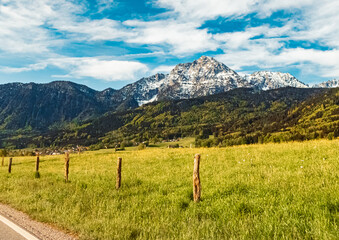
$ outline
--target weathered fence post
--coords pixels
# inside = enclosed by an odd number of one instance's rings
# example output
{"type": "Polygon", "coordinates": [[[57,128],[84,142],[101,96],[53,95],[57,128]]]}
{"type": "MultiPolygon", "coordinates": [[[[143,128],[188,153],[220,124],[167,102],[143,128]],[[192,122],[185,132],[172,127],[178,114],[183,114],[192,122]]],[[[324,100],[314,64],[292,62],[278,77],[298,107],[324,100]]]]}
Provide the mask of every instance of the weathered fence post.
{"type": "Polygon", "coordinates": [[[39,172],[39,153],[37,153],[36,164],[36,172],[39,172]]]}
{"type": "Polygon", "coordinates": [[[69,152],[66,152],[65,155],[65,182],[68,182],[69,166],[69,160],[70,162],[69,156],[69,152]]]}
{"type": "Polygon", "coordinates": [[[4,156],[2,156],[2,162],[1,166],[4,166],[4,156]]]}
{"type": "Polygon", "coordinates": [[[116,185],[116,189],[119,189],[121,185],[121,171],[122,159],[123,158],[119,157],[117,163],[117,174],[116,185]]]}
{"type": "Polygon", "coordinates": [[[13,157],[9,158],[9,164],[8,169],[8,173],[11,173],[12,163],[12,158],[13,157]]]}
{"type": "Polygon", "coordinates": [[[35,169],[35,178],[40,178],[39,167],[39,161],[40,161],[39,157],[39,153],[38,151],[37,155],[35,169]]]}
{"type": "Polygon", "coordinates": [[[194,202],[198,202],[200,200],[201,194],[201,187],[199,171],[200,163],[200,154],[196,154],[194,160],[193,180],[193,196],[194,202]]]}

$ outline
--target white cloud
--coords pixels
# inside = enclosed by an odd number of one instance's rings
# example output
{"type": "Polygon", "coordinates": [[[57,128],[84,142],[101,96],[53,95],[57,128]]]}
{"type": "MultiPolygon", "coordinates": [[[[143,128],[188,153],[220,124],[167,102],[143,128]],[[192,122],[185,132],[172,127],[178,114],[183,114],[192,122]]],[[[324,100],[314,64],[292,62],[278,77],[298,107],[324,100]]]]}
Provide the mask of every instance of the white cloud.
{"type": "Polygon", "coordinates": [[[240,71],[247,66],[254,66],[263,69],[268,69],[293,66],[299,66],[302,70],[304,69],[316,76],[329,77],[339,77],[339,51],[335,50],[323,51],[319,50],[298,48],[292,49],[287,49],[278,54],[273,53],[265,48],[264,46],[253,46],[245,50],[237,51],[231,51],[226,54],[215,56],[218,60],[223,62],[227,65],[236,70],[240,71]]]}
{"type": "Polygon", "coordinates": [[[52,46],[61,45],[60,41],[54,37],[46,27],[52,23],[55,19],[65,19],[80,11],[81,11],[81,6],[73,4],[65,0],[38,0],[34,1],[26,0],[3,0],[0,4],[0,50],[7,52],[20,53],[42,53],[44,54],[49,51],[48,48],[52,46]]]}
{"type": "Polygon", "coordinates": [[[328,0],[324,0],[319,4],[313,4],[315,5],[304,9],[303,18],[299,23],[301,27],[300,31],[296,31],[291,34],[291,38],[298,40],[314,41],[318,41],[324,45],[337,48],[339,47],[339,35],[338,37],[339,29],[339,16],[338,12],[339,6],[339,1],[328,0]]]}
{"type": "Polygon", "coordinates": [[[89,77],[103,80],[107,81],[130,80],[134,80],[146,74],[149,70],[146,65],[136,61],[124,61],[110,60],[92,57],[92,58],[87,57],[81,58],[73,58],[62,57],[58,58],[54,58],[48,59],[41,63],[31,64],[27,66],[19,68],[12,68],[6,67],[0,68],[0,71],[8,73],[15,73],[20,72],[40,70],[44,69],[48,66],[53,66],[68,72],[66,75],[57,75],[54,77],[75,78],[80,78],[89,77]]]}
{"type": "Polygon", "coordinates": [[[232,16],[238,16],[252,11],[253,7],[260,1],[258,0],[236,0],[238,1],[230,0],[208,0],[210,1],[202,0],[182,0],[178,1],[168,0],[158,0],[154,2],[157,6],[171,9],[175,13],[181,18],[189,19],[194,20],[202,20],[213,19],[219,16],[229,17],[232,16]]]}
{"type": "Polygon", "coordinates": [[[168,8],[181,19],[188,19],[202,21],[214,19],[218,17],[234,17],[234,18],[251,13],[257,13],[259,16],[264,17],[269,16],[273,12],[279,10],[290,10],[307,6],[311,6],[318,2],[314,0],[244,0],[208,0],[210,1],[202,0],[180,0],[176,1],[170,0],[155,0],[154,4],[159,7],[168,8]]]}
{"type": "Polygon", "coordinates": [[[157,67],[152,70],[152,74],[160,73],[164,73],[166,74],[170,72],[175,66],[176,65],[161,65],[157,67]]]}
{"type": "MultiPolygon", "coordinates": [[[[120,41],[127,37],[134,37],[119,21],[117,21],[105,18],[92,20],[81,15],[88,9],[77,2],[65,0],[37,0],[33,1],[29,0],[3,0],[0,4],[0,50],[13,53],[26,53],[45,54],[51,51],[52,47],[61,46],[67,42],[78,41],[90,41],[105,40],[120,41]],[[67,34],[61,38],[55,35],[55,33],[67,34]]],[[[114,2],[107,0],[99,1],[99,6],[111,7],[114,2]]]]}
{"type": "Polygon", "coordinates": [[[99,12],[103,12],[104,10],[109,9],[113,7],[117,4],[114,0],[97,0],[98,10],[99,12]]]}
{"type": "Polygon", "coordinates": [[[243,69],[249,66],[253,67],[270,69],[275,68],[297,67],[299,69],[315,76],[329,77],[334,78],[339,76],[339,24],[339,16],[336,12],[339,7],[339,1],[324,0],[321,4],[313,4],[316,2],[311,0],[299,1],[266,1],[266,5],[262,4],[261,12],[262,16],[269,14],[274,10],[285,9],[293,11],[294,7],[300,12],[298,18],[294,18],[284,23],[283,27],[272,27],[269,25],[264,25],[254,28],[248,28],[243,31],[228,33],[216,34],[213,36],[219,43],[225,54],[217,55],[216,58],[238,71],[243,69]],[[289,41],[296,41],[298,47],[289,47],[289,41]],[[318,49],[320,44],[324,49],[318,49]],[[310,48],[313,43],[314,49],[310,48]],[[325,50],[327,46],[330,50],[325,50]]]}
{"type": "Polygon", "coordinates": [[[126,42],[140,44],[158,44],[168,46],[171,54],[180,55],[189,54],[198,52],[202,52],[210,50],[216,50],[218,46],[217,42],[213,40],[212,35],[207,32],[207,29],[198,29],[200,25],[192,22],[184,22],[180,23],[173,20],[161,20],[148,22],[135,20],[124,21],[124,25],[135,28],[133,29],[135,36],[131,38],[126,39],[126,42]]]}
{"type": "Polygon", "coordinates": [[[109,19],[102,19],[96,20],[82,19],[82,21],[76,21],[70,22],[66,20],[59,20],[54,22],[53,26],[60,31],[66,32],[72,35],[69,37],[74,39],[72,40],[93,41],[104,40],[117,41],[121,41],[127,38],[132,38],[136,35],[122,26],[120,22],[109,19]]]}
{"type": "Polygon", "coordinates": [[[284,10],[291,11],[298,9],[301,10],[305,8],[312,7],[316,6],[314,5],[319,5],[319,1],[313,0],[266,0],[262,1],[258,1],[258,4],[256,5],[255,12],[257,12],[259,16],[264,17],[270,16],[273,12],[280,10],[284,10]]]}
{"type": "Polygon", "coordinates": [[[44,69],[49,65],[46,63],[36,63],[34,64],[29,64],[28,66],[24,67],[11,67],[3,66],[5,67],[0,67],[0,71],[2,72],[9,73],[17,73],[31,71],[36,71],[44,69]]]}
{"type": "MultiPolygon", "coordinates": [[[[118,80],[135,79],[139,74],[148,72],[148,66],[133,60],[143,56],[133,55],[107,58],[97,57],[68,58],[55,56],[63,55],[61,47],[67,48],[67,44],[76,42],[81,43],[101,41],[121,41],[138,48],[146,48],[152,51],[149,55],[166,54],[178,57],[222,49],[224,53],[215,57],[239,71],[247,66],[256,66],[264,68],[272,68],[281,66],[298,65],[307,68],[307,66],[319,66],[325,70],[319,72],[319,67],[313,73],[336,78],[339,74],[339,23],[339,1],[329,0],[318,1],[312,0],[209,0],[153,0],[154,6],[168,8],[167,12],[150,21],[133,19],[122,22],[116,19],[91,19],[83,14],[88,10],[85,4],[80,1],[60,0],[1,0],[0,5],[0,52],[14,56],[28,56],[36,62],[21,68],[2,67],[1,72],[12,73],[26,71],[37,71],[52,65],[69,72],[65,76],[77,78],[90,77],[111,81],[118,80]],[[279,27],[273,27],[268,24],[255,27],[249,27],[242,31],[237,32],[212,34],[207,27],[202,28],[205,21],[222,17],[229,19],[242,18],[248,14],[253,13],[262,18],[268,17],[274,12],[279,10],[297,12],[296,17],[282,22],[283,26],[279,27]],[[327,47],[331,50],[289,48],[287,43],[292,40],[327,47]]],[[[116,6],[116,0],[97,0],[97,7],[99,12],[116,6]]],[[[154,70],[163,71],[168,71],[170,66],[160,66],[154,70]]]]}
{"type": "Polygon", "coordinates": [[[144,75],[148,70],[147,66],[141,63],[137,62],[126,61],[106,60],[101,60],[93,58],[84,58],[78,61],[80,59],[71,59],[72,67],[64,66],[64,62],[61,63],[61,67],[71,68],[69,74],[66,76],[71,77],[79,78],[86,77],[90,77],[107,81],[128,80],[134,80],[144,75]]]}

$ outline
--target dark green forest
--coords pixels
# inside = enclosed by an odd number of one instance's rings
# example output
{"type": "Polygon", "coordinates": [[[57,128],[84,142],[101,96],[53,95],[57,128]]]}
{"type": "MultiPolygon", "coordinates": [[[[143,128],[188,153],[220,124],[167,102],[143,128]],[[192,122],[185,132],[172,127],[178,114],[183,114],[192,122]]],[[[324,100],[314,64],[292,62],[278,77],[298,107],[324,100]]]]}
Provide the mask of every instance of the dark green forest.
{"type": "Polygon", "coordinates": [[[256,91],[252,89],[236,89],[225,93],[193,99],[154,102],[135,109],[108,112],[97,118],[85,121],[72,121],[51,127],[44,132],[28,129],[17,131],[2,131],[1,136],[1,148],[50,147],[58,147],[82,145],[95,149],[107,147],[137,145],[142,142],[150,143],[187,137],[195,137],[196,146],[209,147],[272,142],[299,141],[321,138],[333,139],[339,136],[339,89],[310,89],[283,88],[267,91],[256,91]]]}

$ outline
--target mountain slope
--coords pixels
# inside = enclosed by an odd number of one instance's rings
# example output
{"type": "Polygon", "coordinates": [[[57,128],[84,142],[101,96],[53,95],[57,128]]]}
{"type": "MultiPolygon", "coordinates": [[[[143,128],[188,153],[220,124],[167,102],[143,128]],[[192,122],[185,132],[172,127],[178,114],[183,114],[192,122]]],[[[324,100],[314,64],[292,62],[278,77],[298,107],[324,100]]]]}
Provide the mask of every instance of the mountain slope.
{"type": "Polygon", "coordinates": [[[252,86],[261,90],[267,90],[280,88],[285,87],[307,88],[309,86],[301,82],[289,73],[274,72],[264,71],[260,71],[254,73],[250,75],[245,76],[245,78],[250,84],[252,86]]]}
{"type": "MultiPolygon", "coordinates": [[[[242,88],[243,89],[235,89],[228,92],[214,95],[187,100],[165,101],[146,105],[130,112],[123,117],[125,120],[125,125],[110,133],[104,138],[103,142],[119,142],[126,138],[137,142],[150,140],[154,138],[158,138],[171,139],[186,136],[204,136],[213,135],[220,137],[220,141],[237,138],[242,139],[249,136],[256,135],[256,142],[259,136],[264,138],[270,134],[286,129],[293,126],[303,115],[302,113],[290,118],[289,112],[299,105],[318,94],[322,96],[321,98],[327,98],[327,89],[311,89],[283,88],[260,92],[242,88]]],[[[331,95],[336,96],[332,92],[331,95]]]]}
{"type": "Polygon", "coordinates": [[[76,119],[82,121],[104,113],[117,107],[120,104],[111,100],[111,96],[116,91],[112,89],[107,91],[99,92],[85,86],[69,82],[58,81],[47,84],[40,84],[30,83],[26,84],[18,83],[13,83],[0,85],[0,129],[11,129],[30,128],[44,130],[53,124],[66,122],[76,119]]]}
{"type": "Polygon", "coordinates": [[[317,88],[335,88],[339,87],[339,80],[335,79],[332,80],[331,80],[318,84],[315,85],[312,87],[317,88]]]}
{"type": "MultiPolygon", "coordinates": [[[[113,112],[105,114],[97,119],[86,124],[75,131],[71,130],[61,134],[58,138],[58,144],[63,143],[80,143],[86,145],[98,142],[99,138],[104,137],[101,142],[105,144],[116,144],[124,140],[138,142],[158,138],[170,139],[178,137],[199,135],[201,132],[209,134],[215,134],[219,136],[245,135],[259,132],[263,135],[274,132],[287,127],[284,122],[291,110],[313,96],[322,94],[326,97],[327,89],[309,89],[287,88],[258,92],[251,89],[241,88],[226,92],[209,96],[185,100],[166,100],[145,105],[138,108],[122,112],[113,112]],[[91,138],[87,138],[90,134],[91,138]]],[[[290,118],[286,124],[294,124],[290,118]]]]}
{"type": "Polygon", "coordinates": [[[260,90],[267,90],[286,87],[308,88],[308,85],[304,84],[288,73],[273,72],[261,71],[242,77],[237,73],[223,64],[211,57],[202,56],[198,59],[190,63],[184,63],[176,65],[172,71],[168,75],[158,74],[147,78],[143,78],[136,82],[127,86],[116,92],[116,96],[121,96],[121,100],[126,99],[135,99],[139,106],[154,101],[164,99],[188,99],[220,93],[229,91],[236,88],[254,88],[260,90]]]}
{"type": "Polygon", "coordinates": [[[227,91],[241,87],[252,87],[235,72],[223,64],[210,57],[201,56],[201,58],[191,63],[180,64],[175,67],[166,78],[164,83],[159,91],[158,99],[185,99],[210,95],[227,91]]]}
{"type": "Polygon", "coordinates": [[[152,103],[133,109],[116,112],[109,112],[93,120],[88,121],[81,125],[76,125],[56,131],[49,131],[41,135],[24,135],[20,137],[2,136],[2,146],[9,146],[24,147],[28,144],[33,144],[39,147],[43,146],[87,145],[95,144],[99,149],[106,146],[114,146],[123,142],[136,144],[145,141],[158,141],[162,139],[173,139],[188,136],[195,136],[197,140],[197,146],[229,145],[262,142],[272,142],[310,139],[339,136],[339,89],[299,88],[282,88],[259,92],[252,89],[238,88],[227,92],[198,98],[179,100],[164,100],[152,103]],[[209,138],[211,134],[215,138],[209,138]]]}
{"type": "Polygon", "coordinates": [[[115,93],[116,98],[121,98],[118,100],[123,101],[127,99],[133,99],[137,102],[138,106],[154,101],[159,91],[161,85],[163,85],[166,77],[166,75],[162,74],[155,74],[155,75],[148,77],[143,78],[134,83],[128,85],[119,90],[115,93]]]}
{"type": "MultiPolygon", "coordinates": [[[[46,84],[37,84],[31,83],[27,84],[17,83],[0,85],[0,129],[10,129],[14,130],[24,128],[38,130],[44,130],[53,125],[62,125],[73,120],[84,121],[109,111],[122,111],[135,108],[144,104],[160,100],[170,100],[189,99],[226,92],[238,88],[254,88],[258,90],[269,90],[287,86],[301,88],[309,87],[288,73],[258,72],[248,76],[242,77],[227,66],[210,57],[203,56],[190,63],[178,64],[168,75],[158,74],[143,78],[118,90],[109,88],[103,91],[96,91],[85,86],[69,82],[59,81],[46,84]]],[[[335,86],[338,82],[332,81],[322,87],[335,86]]]]}

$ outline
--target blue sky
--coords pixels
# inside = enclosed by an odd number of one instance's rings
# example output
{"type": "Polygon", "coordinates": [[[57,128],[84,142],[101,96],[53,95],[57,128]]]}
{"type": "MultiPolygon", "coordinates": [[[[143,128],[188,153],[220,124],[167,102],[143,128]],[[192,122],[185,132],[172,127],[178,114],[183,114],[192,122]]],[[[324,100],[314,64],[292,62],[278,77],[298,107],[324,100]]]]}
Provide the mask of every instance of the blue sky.
{"type": "Polygon", "coordinates": [[[305,83],[311,84],[339,77],[339,1],[333,0],[316,1],[312,0],[172,0],[79,0],[1,0],[0,5],[0,84],[10,82],[31,82],[42,83],[57,80],[66,80],[84,84],[99,90],[109,87],[120,88],[143,77],[159,72],[167,73],[178,63],[193,61],[203,55],[212,56],[239,73],[246,74],[261,70],[289,72],[305,83]]]}

